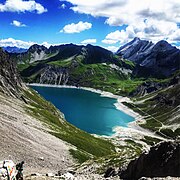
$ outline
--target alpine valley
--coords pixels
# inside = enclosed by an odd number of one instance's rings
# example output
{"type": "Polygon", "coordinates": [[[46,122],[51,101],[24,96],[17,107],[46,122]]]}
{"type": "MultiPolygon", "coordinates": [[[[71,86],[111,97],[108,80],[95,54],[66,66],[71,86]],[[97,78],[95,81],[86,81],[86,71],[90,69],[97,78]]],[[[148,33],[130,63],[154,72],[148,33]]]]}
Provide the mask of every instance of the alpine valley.
{"type": "Polygon", "coordinates": [[[115,54],[110,51],[99,46],[67,44],[47,47],[41,45],[35,44],[30,47],[27,51],[8,51],[7,48],[0,49],[0,118],[1,122],[0,129],[1,130],[0,137],[1,159],[6,158],[10,154],[14,161],[20,160],[24,160],[26,164],[25,174],[38,173],[46,173],[50,172],[57,174],[63,179],[67,173],[71,174],[73,178],[82,179],[104,179],[109,177],[109,179],[139,179],[143,177],[180,177],[180,82],[180,50],[163,40],[154,44],[148,41],[135,38],[132,41],[119,48],[115,54]],[[118,127],[117,133],[111,136],[101,136],[88,134],[67,122],[64,116],[52,103],[47,101],[35,91],[28,86],[30,84],[50,85],[59,86],[71,86],[95,89],[111,93],[117,98],[122,100],[120,104],[123,108],[127,109],[135,114],[136,121],[130,124],[128,128],[118,127]]]}

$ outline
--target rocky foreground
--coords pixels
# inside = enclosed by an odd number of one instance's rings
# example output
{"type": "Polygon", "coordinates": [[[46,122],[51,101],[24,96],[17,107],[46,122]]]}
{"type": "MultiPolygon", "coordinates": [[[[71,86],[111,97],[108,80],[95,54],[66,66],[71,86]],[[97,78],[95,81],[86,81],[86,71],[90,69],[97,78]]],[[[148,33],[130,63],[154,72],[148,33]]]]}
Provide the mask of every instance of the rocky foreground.
{"type": "Polygon", "coordinates": [[[140,155],[140,157],[129,163],[128,167],[124,170],[120,170],[120,177],[123,179],[134,179],[134,180],[138,179],[142,177],[152,177],[150,178],[157,177],[164,177],[169,176],[176,177],[180,177],[180,141],[171,141],[169,142],[164,142],[152,147],[148,153],[144,153],[140,155]]]}
{"type": "Polygon", "coordinates": [[[29,174],[37,172],[42,173],[55,172],[59,171],[63,172],[67,170],[69,166],[72,166],[73,162],[72,158],[69,153],[70,146],[64,142],[52,135],[48,133],[49,130],[47,126],[44,126],[41,122],[34,118],[28,115],[27,114],[24,109],[24,105],[22,101],[9,97],[5,97],[0,94],[0,131],[1,129],[0,138],[0,145],[1,149],[0,158],[1,160],[10,159],[17,163],[21,161],[25,161],[25,165],[24,172],[25,174],[29,174]]]}

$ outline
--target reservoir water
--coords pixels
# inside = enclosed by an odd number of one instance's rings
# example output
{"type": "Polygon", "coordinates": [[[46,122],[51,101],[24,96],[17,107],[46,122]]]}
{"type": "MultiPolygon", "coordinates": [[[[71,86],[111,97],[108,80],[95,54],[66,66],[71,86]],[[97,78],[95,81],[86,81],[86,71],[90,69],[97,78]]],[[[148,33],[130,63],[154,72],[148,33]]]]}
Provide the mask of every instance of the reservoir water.
{"type": "Polygon", "coordinates": [[[134,118],[117,109],[114,104],[118,101],[116,99],[107,97],[102,97],[100,94],[85,90],[73,88],[62,88],[50,87],[34,86],[30,86],[35,90],[47,100],[53,103],[60,111],[64,113],[66,120],[77,127],[91,134],[106,135],[110,136],[110,135],[114,134],[113,128],[117,126],[121,126],[126,127],[128,123],[134,121],[134,118]]]}

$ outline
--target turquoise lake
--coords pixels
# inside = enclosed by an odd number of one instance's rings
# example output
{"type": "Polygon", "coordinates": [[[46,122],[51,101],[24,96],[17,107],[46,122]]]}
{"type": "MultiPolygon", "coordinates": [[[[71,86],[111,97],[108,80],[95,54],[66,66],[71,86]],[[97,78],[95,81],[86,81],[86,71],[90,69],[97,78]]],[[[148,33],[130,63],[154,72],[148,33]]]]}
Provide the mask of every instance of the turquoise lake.
{"type": "Polygon", "coordinates": [[[127,127],[127,123],[134,121],[134,118],[117,109],[114,104],[118,101],[116,99],[107,97],[102,97],[100,94],[85,90],[73,88],[60,88],[52,87],[30,86],[35,90],[47,100],[53,103],[60,111],[64,113],[66,120],[80,129],[92,134],[105,135],[111,136],[110,135],[114,134],[113,129],[114,127],[119,126],[127,127]]]}

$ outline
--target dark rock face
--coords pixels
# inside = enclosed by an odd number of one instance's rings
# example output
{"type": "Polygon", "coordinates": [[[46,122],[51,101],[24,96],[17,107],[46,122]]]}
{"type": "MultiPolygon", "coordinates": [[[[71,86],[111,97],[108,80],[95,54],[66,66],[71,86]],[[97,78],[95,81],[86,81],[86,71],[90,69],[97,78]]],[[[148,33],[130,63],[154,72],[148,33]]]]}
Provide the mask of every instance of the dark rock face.
{"type": "Polygon", "coordinates": [[[152,82],[145,82],[141,84],[135,91],[130,94],[130,96],[143,96],[150,93],[154,92],[167,86],[168,85],[160,83],[152,82]]]}
{"type": "Polygon", "coordinates": [[[81,54],[85,57],[84,59],[84,63],[87,64],[100,63],[113,62],[111,63],[115,62],[113,60],[113,53],[105,49],[98,46],[93,46],[89,44],[90,45],[86,45],[88,46],[82,48],[81,54]]]}
{"type": "Polygon", "coordinates": [[[0,70],[0,91],[5,94],[8,95],[10,95],[14,97],[18,97],[19,95],[20,90],[23,85],[22,86],[22,82],[18,74],[14,63],[10,58],[8,54],[2,51],[4,50],[0,49],[0,65],[1,63],[0,70]]]}
{"type": "Polygon", "coordinates": [[[138,39],[140,38],[135,38],[134,40],[120,48],[117,52],[116,54],[123,57],[124,58],[132,61],[136,63],[137,64],[135,69],[133,73],[134,73],[135,76],[142,77],[158,77],[158,78],[171,76],[174,72],[180,69],[180,50],[175,47],[172,46],[167,42],[163,40],[158,42],[159,43],[154,44],[151,42],[143,40],[138,39]]]}
{"type": "Polygon", "coordinates": [[[53,61],[57,60],[66,59],[80,54],[81,52],[81,50],[83,46],[79,46],[74,44],[64,44],[66,45],[52,46],[48,49],[48,53],[50,54],[55,53],[57,53],[57,55],[49,59],[50,61],[53,60],[53,61]]]}
{"type": "Polygon", "coordinates": [[[178,84],[174,85],[171,89],[173,89],[173,91],[172,92],[168,92],[163,94],[160,93],[151,100],[153,101],[155,100],[159,106],[174,107],[174,108],[179,106],[180,102],[180,93],[179,88],[180,90],[180,84],[178,84]]]}
{"type": "Polygon", "coordinates": [[[146,153],[141,154],[139,158],[135,160],[130,162],[127,168],[127,169],[121,171],[120,174],[120,178],[130,180],[134,180],[138,179],[142,177],[165,177],[169,176],[176,177],[180,177],[180,142],[164,142],[152,147],[151,147],[150,151],[146,154],[146,153]]]}
{"type": "Polygon", "coordinates": [[[117,175],[116,174],[116,172],[114,168],[110,167],[110,169],[109,167],[105,173],[104,177],[107,178],[113,176],[117,175]]]}
{"type": "Polygon", "coordinates": [[[150,93],[154,92],[161,89],[166,88],[170,86],[172,86],[180,84],[180,76],[178,75],[174,76],[172,79],[171,78],[169,82],[155,82],[151,81],[147,82],[149,81],[142,83],[140,86],[139,85],[137,89],[130,94],[130,96],[143,96],[150,93]]]}

